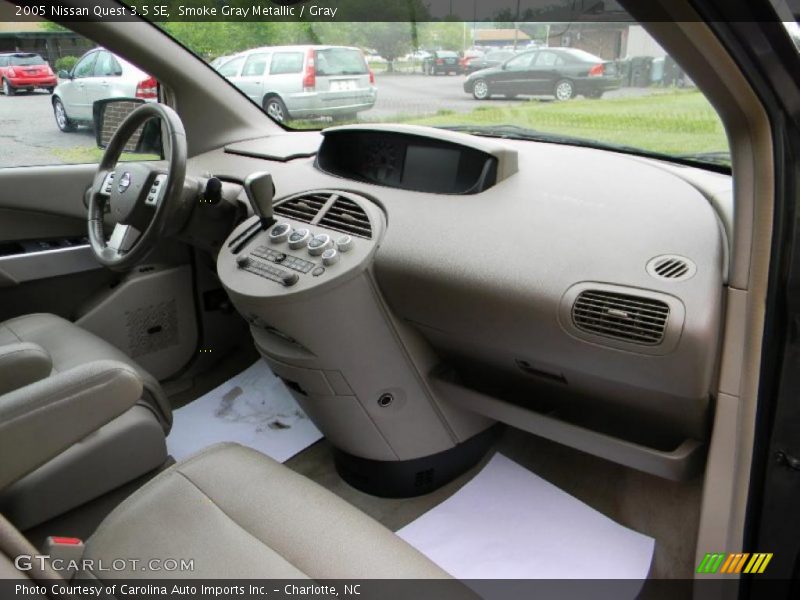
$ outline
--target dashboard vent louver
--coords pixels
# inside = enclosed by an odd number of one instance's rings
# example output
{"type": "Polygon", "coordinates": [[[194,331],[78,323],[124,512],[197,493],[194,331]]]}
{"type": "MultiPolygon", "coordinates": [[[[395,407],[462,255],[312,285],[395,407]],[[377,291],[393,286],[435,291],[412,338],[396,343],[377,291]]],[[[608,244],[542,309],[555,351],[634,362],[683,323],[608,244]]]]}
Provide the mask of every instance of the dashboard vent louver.
{"type": "Polygon", "coordinates": [[[656,257],[649,262],[647,266],[648,273],[655,278],[676,281],[685,280],[690,278],[696,273],[696,265],[690,260],[680,256],[674,255],[664,255],[656,257]]]}
{"type": "Polygon", "coordinates": [[[318,222],[319,225],[330,229],[354,235],[360,237],[370,239],[372,238],[372,229],[369,218],[365,212],[358,204],[351,200],[342,196],[339,196],[318,222]]]}
{"type": "Polygon", "coordinates": [[[579,294],[572,307],[572,319],[575,326],[582,331],[639,345],[659,345],[664,338],[670,308],[668,304],[657,299],[599,290],[586,290],[579,294]]]}
{"type": "Polygon", "coordinates": [[[311,223],[329,200],[331,195],[330,193],[311,193],[293,197],[274,206],[274,213],[286,217],[307,223],[311,223]]]}

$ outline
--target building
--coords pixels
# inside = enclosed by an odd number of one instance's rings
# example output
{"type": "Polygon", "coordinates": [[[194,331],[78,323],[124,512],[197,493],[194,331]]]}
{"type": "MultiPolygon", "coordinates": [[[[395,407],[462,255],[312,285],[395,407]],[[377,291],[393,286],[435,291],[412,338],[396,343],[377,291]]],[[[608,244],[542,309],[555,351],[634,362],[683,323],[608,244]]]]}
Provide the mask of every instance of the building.
{"type": "Polygon", "coordinates": [[[95,46],[93,42],[77,34],[67,30],[52,31],[44,28],[42,23],[30,22],[0,22],[0,52],[11,52],[15,51],[37,53],[52,65],[60,58],[66,56],[80,56],[88,50],[95,46]]]}
{"type": "Polygon", "coordinates": [[[531,37],[524,32],[518,29],[509,28],[507,29],[477,29],[474,33],[474,45],[485,47],[503,47],[515,45],[515,39],[517,45],[526,45],[531,41],[531,37]]]}

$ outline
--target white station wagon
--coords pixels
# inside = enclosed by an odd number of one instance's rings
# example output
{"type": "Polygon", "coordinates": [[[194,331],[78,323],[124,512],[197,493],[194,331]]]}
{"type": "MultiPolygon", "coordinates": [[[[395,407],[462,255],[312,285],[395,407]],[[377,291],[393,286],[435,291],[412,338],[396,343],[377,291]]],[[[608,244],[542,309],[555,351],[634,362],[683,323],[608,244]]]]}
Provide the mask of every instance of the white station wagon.
{"type": "Polygon", "coordinates": [[[359,112],[372,108],[377,98],[374,75],[369,68],[362,52],[358,48],[335,46],[288,46],[255,48],[235,55],[216,68],[218,72],[229,80],[266,111],[275,121],[282,122],[288,119],[307,118],[326,116],[350,120],[359,112]]]}

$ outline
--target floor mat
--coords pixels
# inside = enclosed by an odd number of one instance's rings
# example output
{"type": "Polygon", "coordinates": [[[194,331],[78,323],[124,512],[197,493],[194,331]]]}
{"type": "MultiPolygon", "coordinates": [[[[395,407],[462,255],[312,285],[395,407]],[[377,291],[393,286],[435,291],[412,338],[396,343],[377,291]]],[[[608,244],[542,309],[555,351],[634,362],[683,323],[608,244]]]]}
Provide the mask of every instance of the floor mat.
{"type": "Polygon", "coordinates": [[[496,454],[475,477],[452,496],[399,531],[399,535],[453,576],[462,579],[645,579],[648,573],[654,550],[654,539],[622,526],[502,455],[496,454]]]}
{"type": "Polygon", "coordinates": [[[282,463],[324,437],[308,418],[283,384],[272,372],[264,361],[260,360],[247,369],[208,393],[174,412],[174,423],[167,440],[168,451],[176,460],[180,460],[210,445],[225,441],[232,441],[256,449],[282,463]]]}

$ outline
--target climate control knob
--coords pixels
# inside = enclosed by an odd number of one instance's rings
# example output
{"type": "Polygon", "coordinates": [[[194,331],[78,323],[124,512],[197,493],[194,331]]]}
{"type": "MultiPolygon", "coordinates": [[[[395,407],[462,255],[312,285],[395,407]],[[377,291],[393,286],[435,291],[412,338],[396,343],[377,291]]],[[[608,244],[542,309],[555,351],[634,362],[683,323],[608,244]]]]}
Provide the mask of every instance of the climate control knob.
{"type": "Polygon", "coordinates": [[[297,273],[290,272],[286,272],[281,276],[281,280],[282,284],[286,287],[290,287],[294,285],[299,281],[299,277],[297,273]]]}
{"type": "Polygon", "coordinates": [[[298,249],[304,247],[309,241],[311,237],[311,232],[305,228],[295,229],[288,237],[289,247],[293,249],[298,249]]]}
{"type": "Polygon", "coordinates": [[[325,266],[331,266],[339,261],[340,255],[338,251],[334,248],[329,248],[322,253],[322,261],[325,266]]]}
{"type": "Polygon", "coordinates": [[[329,235],[325,234],[318,234],[311,239],[308,243],[308,250],[310,255],[317,256],[323,254],[328,249],[332,247],[333,243],[329,235]]]}
{"type": "Polygon", "coordinates": [[[278,223],[272,227],[269,233],[269,238],[272,243],[278,243],[283,242],[287,240],[290,234],[291,230],[291,225],[287,223],[278,223]]]}
{"type": "Polygon", "coordinates": [[[341,252],[347,252],[352,249],[353,245],[353,240],[352,236],[348,235],[344,235],[339,237],[336,241],[336,248],[341,252]]]}

